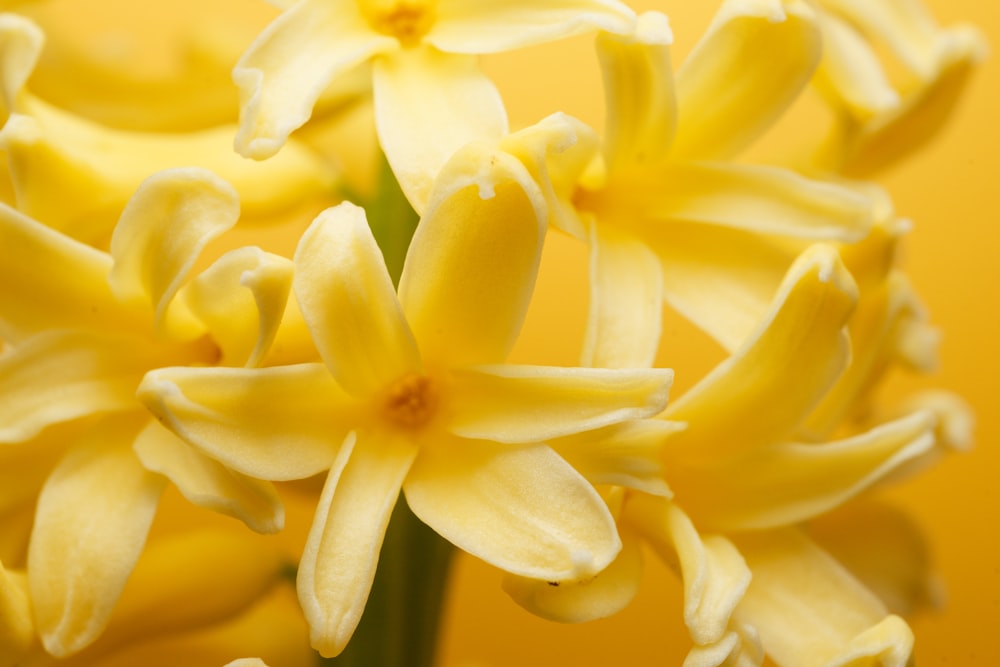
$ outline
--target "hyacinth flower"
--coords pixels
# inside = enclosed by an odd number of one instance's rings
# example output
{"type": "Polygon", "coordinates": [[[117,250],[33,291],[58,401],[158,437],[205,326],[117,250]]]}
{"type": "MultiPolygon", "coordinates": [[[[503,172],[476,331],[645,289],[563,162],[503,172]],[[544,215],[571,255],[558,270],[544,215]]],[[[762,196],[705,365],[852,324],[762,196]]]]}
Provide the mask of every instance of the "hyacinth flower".
{"type": "Polygon", "coordinates": [[[813,241],[854,242],[866,236],[873,221],[872,201],[855,189],[803,177],[787,169],[731,162],[730,158],[770,126],[807,83],[819,58],[820,39],[813,12],[805,2],[725,1],[708,32],[674,78],[669,59],[670,30],[663,15],[651,12],[641,16],[633,36],[601,35],[597,43],[605,78],[608,118],[602,152],[588,155],[583,141],[577,149],[577,163],[553,168],[555,225],[591,244],[591,302],[583,361],[588,365],[616,367],[627,357],[651,364],[657,348],[664,300],[732,352],[760,320],[784,274],[800,250],[813,241]],[[725,89],[728,95],[717,99],[716,91],[725,89]],[[620,350],[611,342],[627,341],[620,350]]]}
{"type": "Polygon", "coordinates": [[[136,387],[148,369],[175,364],[259,364],[276,336],[291,282],[291,261],[250,247],[227,253],[193,279],[185,280],[204,245],[235,224],[240,210],[233,188],[206,172],[191,169],[162,173],[146,182],[129,202],[112,239],[110,254],[93,249],[4,206],[0,215],[0,242],[6,253],[0,271],[0,336],[8,344],[0,358],[0,437],[2,456],[20,467],[4,469],[0,507],[13,514],[37,501],[27,558],[29,587],[36,628],[48,652],[62,657],[81,650],[100,634],[142,548],[167,476],[194,503],[232,515],[259,532],[276,532],[283,524],[283,507],[272,485],[235,474],[185,445],[158,424],[135,398],[136,387]]]}
{"type": "Polygon", "coordinates": [[[8,623],[3,628],[20,630],[18,637],[0,635],[0,665],[118,667],[129,665],[222,664],[248,651],[265,657],[274,664],[307,667],[314,664],[315,655],[308,646],[308,633],[289,582],[283,577],[287,559],[275,545],[243,531],[215,527],[153,538],[140,557],[105,631],[98,640],[76,655],[61,660],[45,652],[34,636],[24,571],[0,572],[0,604],[5,620],[16,619],[20,624],[8,623]]]}
{"type": "Polygon", "coordinates": [[[857,177],[865,177],[898,161],[927,143],[948,120],[971,75],[986,55],[986,42],[976,27],[965,25],[941,29],[921,0],[818,0],[817,7],[824,40],[823,60],[817,71],[816,86],[824,94],[835,114],[833,131],[814,159],[813,168],[838,172],[857,177]],[[891,76],[888,72],[894,64],[902,68],[903,76],[891,76]],[[892,64],[880,57],[881,49],[891,55],[892,64]]]}
{"type": "Polygon", "coordinates": [[[126,203],[144,179],[163,169],[198,165],[216,172],[238,190],[245,217],[262,219],[299,204],[304,199],[329,199],[338,177],[334,168],[305,146],[297,142],[272,163],[258,164],[242,159],[231,151],[230,140],[233,127],[224,125],[186,133],[162,133],[127,131],[107,127],[63,110],[35,96],[26,87],[44,44],[44,35],[32,21],[13,13],[0,14],[0,54],[6,65],[0,78],[4,124],[0,134],[0,148],[4,150],[17,207],[21,212],[84,242],[104,248],[126,203]]]}
{"type": "Polygon", "coordinates": [[[852,437],[826,442],[799,441],[796,436],[808,415],[837,382],[849,364],[850,346],[845,326],[857,300],[857,287],[832,248],[820,245],[808,249],[792,266],[764,321],[735,353],[666,409],[661,418],[684,428],[606,431],[594,442],[553,443],[553,447],[584,472],[599,469],[591,461],[600,458],[606,470],[599,476],[588,475],[594,483],[628,486],[616,501],[624,548],[616,562],[595,578],[551,584],[508,576],[504,586],[519,603],[546,617],[577,622],[607,615],[626,605],[640,584],[639,542],[644,541],[679,572],[684,584],[684,618],[695,644],[686,665],[760,664],[765,651],[782,667],[825,663],[839,656],[863,660],[886,655],[884,665],[905,665],[912,642],[911,631],[846,570],[793,527],[837,507],[880,480],[927,453],[933,447],[935,419],[931,412],[917,411],[852,437]],[[609,452],[624,452],[617,477],[608,473],[609,452]],[[790,373],[791,368],[810,368],[810,373],[790,373]]]}
{"type": "Polygon", "coordinates": [[[371,63],[375,118],[380,144],[405,194],[418,213],[422,213],[435,175],[456,150],[469,142],[501,139],[507,132],[506,111],[496,87],[478,68],[475,56],[520,48],[591,31],[629,32],[635,14],[618,0],[509,0],[502,2],[469,2],[462,0],[280,0],[271,3],[286,9],[254,42],[233,70],[233,78],[240,90],[240,130],[234,143],[239,153],[257,159],[269,158],[282,147],[290,133],[308,121],[316,100],[329,83],[358,64],[371,63]]]}
{"type": "Polygon", "coordinates": [[[361,210],[345,203],[320,215],[302,238],[295,257],[294,291],[324,363],[257,369],[163,368],[148,373],[138,394],[162,422],[187,441],[236,471],[269,480],[302,478],[329,471],[298,573],[299,596],[311,629],[313,646],[326,656],[340,654],[355,630],[371,586],[384,533],[401,487],[412,513],[458,547],[506,571],[547,580],[573,579],[596,573],[613,559],[620,547],[613,519],[596,490],[543,441],[654,414],[663,409],[672,375],[668,370],[613,370],[516,366],[503,363],[518,333],[532,292],[548,217],[543,195],[524,166],[511,155],[474,144],[460,151],[444,168],[407,254],[397,296],[361,210]]]}

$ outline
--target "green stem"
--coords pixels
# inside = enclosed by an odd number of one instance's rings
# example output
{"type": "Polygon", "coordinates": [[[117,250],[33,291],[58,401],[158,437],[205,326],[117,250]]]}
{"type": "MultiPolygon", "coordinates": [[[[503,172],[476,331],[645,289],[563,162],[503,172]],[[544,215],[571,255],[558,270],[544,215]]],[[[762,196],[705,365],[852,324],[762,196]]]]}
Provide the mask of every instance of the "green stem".
{"type": "MultiPolygon", "coordinates": [[[[359,625],[345,650],[336,658],[321,660],[319,664],[340,667],[431,667],[434,661],[440,615],[453,547],[413,515],[401,496],[397,502],[386,533],[373,586],[359,625]]],[[[410,206],[383,156],[381,163],[376,197],[366,208],[369,225],[382,252],[393,283],[398,284],[407,250],[419,218],[410,206]]]]}

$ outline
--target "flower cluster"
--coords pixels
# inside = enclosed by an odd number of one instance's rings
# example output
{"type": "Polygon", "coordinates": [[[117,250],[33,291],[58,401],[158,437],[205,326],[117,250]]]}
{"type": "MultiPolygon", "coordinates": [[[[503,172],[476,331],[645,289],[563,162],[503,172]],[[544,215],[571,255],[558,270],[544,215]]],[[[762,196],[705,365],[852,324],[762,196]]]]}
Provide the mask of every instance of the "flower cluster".
{"type": "MultiPolygon", "coordinates": [[[[303,665],[347,650],[387,559],[422,559],[421,542],[386,541],[387,530],[415,517],[448,543],[504,571],[504,588],[523,608],[551,620],[582,622],[614,614],[640,588],[641,545],[650,546],[683,580],[682,612],[692,643],[685,666],[818,665],[907,665],[914,639],[902,615],[932,597],[919,541],[856,548],[865,522],[882,522],[887,541],[903,518],[858,496],[968,444],[971,419],[960,398],[939,390],[887,405],[873,391],[895,367],[925,372],[934,366],[937,335],[896,259],[908,226],[871,176],[918,146],[944,121],[985,47],[975,29],[938,27],[917,0],[723,0],[708,31],[675,72],[667,16],[606,0],[274,0],[262,33],[213,16],[200,32],[198,4],[161,9],[179,15],[167,67],[124,61],[113,43],[80,40],[65,2],[21,2],[0,17],[0,456],[0,665],[181,663],[303,665]],[[559,110],[529,127],[510,129],[500,89],[480,70],[477,57],[576,36],[593,35],[605,90],[607,124],[601,133],[559,110]],[[523,326],[549,234],[569,235],[589,249],[589,313],[577,367],[513,364],[508,358],[523,326]],[[724,361],[668,402],[674,372],[658,366],[663,318],[684,317],[724,349],[724,361]],[[795,159],[764,164],[747,152],[763,134],[782,133],[785,111],[817,90],[831,112],[830,132],[795,159]]],[[[230,0],[224,17],[259,13],[255,0],[230,0]]]]}

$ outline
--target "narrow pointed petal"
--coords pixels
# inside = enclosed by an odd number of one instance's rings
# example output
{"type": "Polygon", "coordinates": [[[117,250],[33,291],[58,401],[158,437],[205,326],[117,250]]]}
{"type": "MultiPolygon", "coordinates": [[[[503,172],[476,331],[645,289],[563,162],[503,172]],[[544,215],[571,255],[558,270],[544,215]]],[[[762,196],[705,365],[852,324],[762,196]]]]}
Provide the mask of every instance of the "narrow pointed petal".
{"type": "Polygon", "coordinates": [[[797,97],[812,76],[821,55],[821,38],[813,10],[804,0],[726,0],[707,33],[684,62],[677,75],[677,91],[679,114],[677,134],[672,155],[680,159],[723,159],[735,155],[771,126],[797,97]]]}
{"type": "Polygon", "coordinates": [[[95,432],[72,448],[52,473],[40,495],[28,556],[28,567],[31,598],[39,634],[47,651],[60,658],[71,655],[94,641],[103,630],[143,547],[165,480],[143,469],[131,448],[131,442],[145,417],[141,413],[136,417],[106,421],[95,432]]]}
{"type": "Polygon", "coordinates": [[[619,370],[507,365],[456,370],[450,373],[451,386],[447,401],[448,419],[445,426],[449,431],[464,438],[481,439],[505,443],[530,443],[592,430],[627,420],[654,416],[666,406],[673,373],[670,369],[619,370]]]}
{"type": "Polygon", "coordinates": [[[667,158],[674,138],[677,116],[674,76],[668,48],[673,39],[666,16],[657,12],[649,12],[640,16],[633,35],[621,36],[605,33],[598,36],[597,49],[602,68],[607,110],[605,129],[605,159],[609,172],[627,171],[658,164],[667,158]]]}
{"type": "Polygon", "coordinates": [[[856,286],[834,250],[829,246],[816,245],[806,251],[789,271],[767,317],[742,347],[673,404],[665,414],[666,419],[687,422],[688,428],[671,437],[664,452],[668,459],[695,465],[709,464],[785,440],[836,381],[849,363],[850,345],[844,326],[857,300],[856,286]]]}
{"type": "Polygon", "coordinates": [[[799,667],[803,665],[830,667],[903,667],[908,664],[913,649],[913,633],[903,620],[896,616],[888,615],[882,603],[835,560],[795,529],[782,529],[743,535],[733,539],[753,572],[753,579],[737,611],[740,620],[756,627],[769,657],[780,667],[799,667]]]}
{"type": "Polygon", "coordinates": [[[260,364],[274,340],[281,322],[291,288],[294,265],[290,260],[254,247],[246,247],[227,253],[183,288],[182,297],[193,313],[209,330],[213,340],[221,350],[220,365],[256,367],[260,364]]]}
{"type": "Polygon", "coordinates": [[[628,534],[622,536],[622,550],[610,565],[592,577],[577,581],[545,581],[506,574],[502,581],[503,590],[521,606],[536,616],[561,623],[581,623],[608,617],[620,611],[632,601],[639,588],[642,567],[640,543],[636,537],[628,534]]]}
{"type": "Polygon", "coordinates": [[[454,156],[442,172],[425,213],[413,237],[399,284],[400,299],[425,361],[447,367],[504,362],[521,329],[535,283],[548,217],[543,195],[525,167],[509,154],[471,145],[454,156]]]}
{"type": "Polygon", "coordinates": [[[296,272],[293,284],[298,302],[320,354],[338,384],[352,394],[359,397],[378,391],[403,376],[421,371],[420,356],[413,336],[407,324],[380,251],[367,224],[363,209],[346,202],[320,214],[301,238],[295,257],[296,272]]]}
{"type": "Polygon", "coordinates": [[[107,278],[112,262],[108,255],[71,239],[17,212],[4,204],[0,204],[0,246],[4,251],[4,260],[0,264],[0,338],[12,344],[43,330],[58,328],[74,328],[133,332],[150,330],[141,313],[131,312],[119,303],[108,286],[107,278]]]}
{"type": "Polygon", "coordinates": [[[26,573],[8,570],[0,562],[0,655],[4,656],[5,664],[17,665],[22,657],[26,655],[35,641],[35,631],[29,598],[26,573]]]}
{"type": "Polygon", "coordinates": [[[790,170],[774,167],[717,163],[671,164],[641,175],[632,175],[614,184],[616,198],[620,197],[644,217],[653,220],[676,220],[726,226],[761,234],[773,234],[814,241],[857,242],[868,234],[873,223],[874,203],[859,191],[833,183],[805,178],[790,170]]]}
{"type": "Polygon", "coordinates": [[[941,607],[943,600],[943,591],[936,575],[928,537],[914,518],[905,511],[878,500],[860,499],[810,522],[806,529],[810,538],[842,564],[869,589],[878,596],[892,613],[903,615],[941,607]]]}
{"type": "Polygon", "coordinates": [[[823,12],[820,18],[824,44],[823,60],[817,70],[815,82],[823,93],[844,106],[855,116],[864,119],[891,110],[900,103],[900,96],[892,86],[874,50],[854,27],[833,14],[823,12]]]}
{"type": "Polygon", "coordinates": [[[0,79],[0,126],[17,107],[18,98],[33,70],[41,53],[45,40],[44,33],[35,23],[27,18],[14,13],[7,12],[0,15],[0,62],[5,63],[0,79]]]}
{"type": "Polygon", "coordinates": [[[298,570],[297,585],[300,602],[310,626],[311,644],[325,657],[333,657],[341,652],[351,637],[363,612],[373,580],[385,531],[405,477],[418,451],[412,443],[364,432],[357,441],[352,437],[346,441],[331,469],[322,493],[298,570]]]}
{"type": "Polygon", "coordinates": [[[615,524],[606,504],[590,484],[547,446],[513,447],[485,441],[450,439],[442,435],[437,441],[425,443],[404,485],[407,501],[414,514],[455,545],[494,566],[517,575],[547,581],[579,579],[595,575],[614,559],[621,547],[615,524]]]}
{"type": "Polygon", "coordinates": [[[0,442],[22,442],[35,436],[48,426],[95,414],[136,409],[135,390],[147,369],[156,364],[157,356],[146,341],[126,336],[101,335],[87,331],[55,330],[39,334],[0,355],[0,442]]]}
{"type": "Polygon", "coordinates": [[[444,51],[459,53],[482,54],[510,50],[594,31],[598,29],[614,33],[627,33],[635,20],[635,15],[626,5],[616,0],[563,0],[539,2],[532,0],[503,0],[499,1],[471,0],[439,0],[436,4],[436,21],[425,41],[444,51]]]}
{"type": "Polygon", "coordinates": [[[637,494],[627,500],[625,511],[628,524],[636,527],[665,562],[678,564],[684,584],[684,618],[694,641],[699,644],[709,644],[719,641],[727,630],[734,609],[740,601],[750,582],[751,574],[739,552],[728,539],[717,535],[701,536],[685,513],[670,501],[637,494]]]}
{"type": "Polygon", "coordinates": [[[139,459],[148,470],[162,474],[178,487],[179,491],[193,504],[234,517],[247,525],[250,529],[260,533],[276,533],[284,526],[284,508],[273,484],[251,478],[231,470],[190,446],[155,421],[151,421],[139,434],[134,444],[135,451],[139,459]]]}
{"type": "Polygon", "coordinates": [[[421,214],[425,212],[433,183],[444,165],[458,149],[470,142],[483,141],[494,143],[507,134],[508,128],[505,108],[496,86],[480,71],[474,56],[445,53],[426,47],[392,53],[374,62],[373,79],[376,123],[380,144],[404,193],[415,210],[421,214]]]}
{"type": "Polygon", "coordinates": [[[591,228],[590,259],[590,290],[589,313],[582,354],[582,365],[607,368],[647,368],[652,366],[660,341],[663,294],[663,280],[659,259],[646,245],[633,236],[619,232],[611,225],[593,224],[591,228]]]}
{"type": "Polygon", "coordinates": [[[239,217],[239,197],[229,184],[207,170],[185,168],[161,172],[147,179],[139,188],[127,204],[111,240],[111,255],[115,261],[108,279],[116,295],[124,302],[153,308],[155,325],[162,334],[192,339],[204,329],[181,303],[173,310],[174,297],[203,248],[210,241],[235,225],[239,217]]]}
{"type": "Polygon", "coordinates": [[[307,121],[317,100],[331,81],[351,68],[368,60],[376,54],[398,48],[396,39],[373,32],[354,2],[333,3],[328,0],[305,0],[292,5],[261,33],[233,69],[233,79],[240,91],[240,128],[235,140],[235,148],[241,155],[260,160],[272,156],[283,146],[289,134],[307,121]]]}
{"type": "Polygon", "coordinates": [[[725,465],[678,475],[673,489],[685,500],[685,508],[704,525],[726,531],[754,530],[799,523],[838,506],[884,477],[930,450],[934,443],[933,431],[936,419],[928,412],[920,412],[848,439],[822,444],[781,444],[759,451],[749,458],[736,460],[725,465]]]}
{"type": "Polygon", "coordinates": [[[335,384],[321,363],[260,369],[165,367],[148,373],[138,388],[137,396],[164,425],[183,439],[226,466],[251,477],[264,480],[285,480],[305,478],[328,469],[357,418],[358,406],[335,384]]]}
{"type": "Polygon", "coordinates": [[[578,471],[593,484],[618,486],[642,491],[648,494],[669,498],[673,495],[664,480],[665,474],[661,450],[671,434],[684,428],[684,424],[650,419],[624,422],[597,430],[551,440],[548,444],[578,471]]]}

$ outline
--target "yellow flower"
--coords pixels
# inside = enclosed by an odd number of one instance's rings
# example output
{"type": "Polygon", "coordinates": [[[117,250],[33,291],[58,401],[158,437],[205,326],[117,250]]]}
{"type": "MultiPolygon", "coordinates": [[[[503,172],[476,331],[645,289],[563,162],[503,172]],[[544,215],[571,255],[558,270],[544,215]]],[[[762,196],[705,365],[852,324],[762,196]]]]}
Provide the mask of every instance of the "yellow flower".
{"type": "MultiPolygon", "coordinates": [[[[819,244],[806,251],[792,266],[767,316],[736,352],[665,410],[661,418],[684,425],[630,440],[610,431],[588,446],[590,450],[648,451],[657,444],[662,463],[637,475],[634,460],[605,458],[620,474],[587,475],[595,482],[625,484],[642,492],[630,491],[618,502],[624,552],[614,564],[594,579],[558,586],[509,578],[505,586],[525,607],[562,620],[584,620],[616,611],[639,585],[638,537],[650,543],[659,555],[678,569],[685,586],[684,615],[696,645],[688,661],[698,665],[761,664],[760,643],[782,667],[823,664],[837,656],[893,655],[885,664],[904,664],[913,640],[908,628],[845,570],[791,527],[831,510],[927,453],[934,444],[935,415],[927,411],[914,412],[855,436],[827,442],[799,440],[799,432],[807,417],[843,374],[851,356],[845,325],[857,301],[857,288],[833,249],[819,244]],[[660,474],[670,491],[656,490],[651,476],[660,474]]],[[[575,465],[583,453],[583,470],[594,470],[587,447],[552,445],[575,465]]]]}
{"type": "Polygon", "coordinates": [[[185,285],[184,280],[204,245],[235,224],[239,212],[235,192],[220,179],[194,169],[161,173],[144,184],[128,204],[112,240],[110,255],[86,246],[5,207],[0,208],[0,241],[5,253],[0,269],[0,335],[9,345],[0,357],[0,440],[5,460],[22,461],[24,474],[5,468],[0,507],[11,510],[37,503],[28,554],[28,579],[38,631],[49,652],[60,657],[80,650],[100,634],[142,548],[161,492],[166,474],[192,502],[236,516],[258,531],[276,531],[283,523],[283,508],[272,485],[236,475],[190,448],[157,424],[136,400],[135,391],[145,371],[158,366],[189,363],[258,363],[276,334],[292,279],[290,261],[252,248],[225,254],[213,267],[185,285]],[[211,338],[204,322],[222,320],[223,310],[231,321],[211,338]],[[204,303],[211,295],[227,297],[222,303],[204,303]]]}
{"type": "Polygon", "coordinates": [[[24,88],[40,55],[45,37],[36,25],[22,16],[0,13],[0,52],[6,65],[0,73],[4,125],[0,135],[0,146],[5,153],[19,211],[77,239],[104,247],[125,204],[145,178],[161,170],[196,165],[210,169],[235,185],[247,217],[264,217],[289,208],[304,199],[329,197],[337,178],[334,168],[298,142],[273,163],[258,164],[242,159],[231,150],[231,135],[235,127],[225,125],[184,133],[163,133],[128,131],[106,127],[53,106],[24,88]]]}
{"type": "Polygon", "coordinates": [[[286,0],[271,3],[288,8],[251,46],[232,72],[240,91],[241,119],[235,147],[243,155],[261,160],[276,153],[291,132],[307,121],[316,100],[329,83],[357,65],[371,61],[376,122],[381,145],[403,189],[416,211],[422,212],[435,175],[456,150],[471,141],[497,139],[507,133],[506,113],[498,91],[478,69],[474,56],[518,48],[597,29],[619,32],[629,31],[635,15],[618,0],[302,0],[295,2],[286,0]]]}
{"type": "Polygon", "coordinates": [[[174,432],[236,471],[265,479],[296,479],[330,470],[298,572],[299,597],[311,627],[313,645],[324,655],[337,655],[350,639],[367,599],[387,522],[401,488],[414,514],[455,545],[505,570],[532,577],[556,580],[595,574],[612,560],[620,547],[613,520],[596,490],[542,441],[657,413],[664,407],[672,374],[666,370],[609,370],[502,365],[521,327],[535,279],[548,216],[542,194],[524,166],[509,154],[472,145],[460,151],[444,168],[408,252],[397,296],[361,210],[347,203],[321,214],[304,235],[296,252],[294,290],[324,363],[251,370],[195,368],[160,369],[147,374],[138,395],[174,432]]]}
{"type": "Polygon", "coordinates": [[[964,25],[941,29],[920,0],[819,0],[817,4],[824,41],[823,61],[817,72],[816,83],[829,101],[836,115],[834,131],[815,161],[819,168],[863,176],[890,165],[925,144],[944,125],[976,66],[986,55],[985,39],[975,27],[964,25]],[[902,68],[904,76],[891,76],[887,73],[894,63],[902,68]],[[880,46],[891,55],[892,64],[880,57],[880,46]]]}
{"type": "Polygon", "coordinates": [[[768,127],[794,99],[808,81],[819,55],[819,34],[810,5],[797,1],[725,1],[711,28],[674,78],[669,57],[670,32],[665,16],[651,12],[640,17],[634,36],[602,35],[597,42],[607,89],[608,125],[602,154],[595,156],[588,168],[586,146],[577,147],[578,164],[553,168],[555,224],[591,245],[591,289],[590,314],[583,358],[586,364],[610,367],[651,365],[659,340],[663,301],[706,331],[732,352],[761,319],[787,268],[801,249],[813,241],[858,241],[872,225],[872,202],[860,192],[837,184],[807,179],[789,170],[727,161],[768,127]]]}

